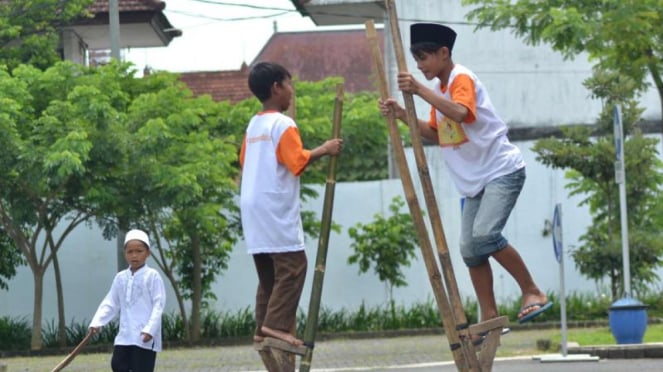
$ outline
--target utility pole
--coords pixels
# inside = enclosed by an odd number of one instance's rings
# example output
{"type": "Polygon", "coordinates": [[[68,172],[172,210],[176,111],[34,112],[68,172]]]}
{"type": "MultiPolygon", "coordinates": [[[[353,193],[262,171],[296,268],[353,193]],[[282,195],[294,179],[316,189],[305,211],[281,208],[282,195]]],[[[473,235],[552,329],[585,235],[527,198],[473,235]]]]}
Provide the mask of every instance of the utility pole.
{"type": "MultiPolygon", "coordinates": [[[[111,52],[111,58],[120,61],[120,31],[119,8],[118,0],[109,0],[109,28],[111,52]]],[[[125,232],[122,229],[118,220],[118,231],[116,248],[117,256],[117,270],[118,272],[126,268],[127,263],[124,257],[124,247],[123,236],[125,232]]]]}
{"type": "Polygon", "coordinates": [[[119,0],[109,0],[109,16],[110,36],[111,54],[111,58],[115,59],[119,61],[120,59],[120,31],[119,8],[119,0]]]}

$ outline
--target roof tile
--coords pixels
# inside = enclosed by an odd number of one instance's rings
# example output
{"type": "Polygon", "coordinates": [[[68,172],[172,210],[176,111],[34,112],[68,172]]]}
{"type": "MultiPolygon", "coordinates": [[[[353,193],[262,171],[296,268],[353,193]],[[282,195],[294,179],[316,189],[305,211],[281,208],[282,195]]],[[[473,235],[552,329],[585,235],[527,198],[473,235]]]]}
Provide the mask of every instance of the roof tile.
{"type": "MultiPolygon", "coordinates": [[[[120,12],[141,11],[159,11],[165,9],[165,2],[158,0],[118,0],[118,7],[120,12]]],[[[93,13],[99,13],[108,12],[109,6],[109,0],[96,0],[88,9],[93,13]]]]}
{"type": "Polygon", "coordinates": [[[236,103],[252,96],[248,86],[248,66],[243,64],[241,70],[229,71],[205,71],[180,73],[180,80],[187,84],[189,88],[196,96],[205,94],[209,94],[215,101],[229,101],[232,103],[236,103]]]}
{"type": "MultiPolygon", "coordinates": [[[[319,31],[275,33],[268,41],[251,65],[265,60],[281,64],[289,70],[295,78],[305,81],[319,81],[332,76],[342,76],[346,92],[377,91],[370,47],[365,36],[365,30],[319,31]]],[[[233,103],[252,97],[247,81],[249,68],[244,63],[240,71],[214,71],[181,73],[181,80],[185,82],[195,95],[210,94],[215,101],[229,100],[233,103]]],[[[377,30],[380,44],[384,46],[383,31],[377,30]]]]}

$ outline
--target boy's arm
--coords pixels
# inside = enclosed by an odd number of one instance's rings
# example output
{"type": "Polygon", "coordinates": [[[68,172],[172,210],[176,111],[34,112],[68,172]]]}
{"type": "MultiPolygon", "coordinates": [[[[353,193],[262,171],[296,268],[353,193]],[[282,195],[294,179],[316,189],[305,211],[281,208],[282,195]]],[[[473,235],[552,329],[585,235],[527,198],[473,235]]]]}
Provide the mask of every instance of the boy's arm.
{"type": "Polygon", "coordinates": [[[283,134],[280,139],[277,149],[277,159],[280,163],[284,164],[293,175],[298,176],[303,172],[307,165],[320,158],[325,155],[339,155],[342,144],[342,139],[331,139],[312,150],[308,150],[304,149],[299,133],[296,127],[289,127],[283,134]]]}
{"type": "Polygon", "coordinates": [[[419,91],[418,95],[429,103],[448,118],[459,123],[464,122],[469,112],[467,107],[438,95],[432,90],[425,87],[419,91]]]}
{"type": "MultiPolygon", "coordinates": [[[[407,125],[406,118],[407,114],[405,109],[401,106],[398,103],[394,98],[389,98],[385,100],[379,100],[379,107],[381,112],[383,116],[388,116],[392,111],[396,119],[397,118],[407,125]]],[[[437,133],[431,126],[430,122],[419,119],[417,119],[417,124],[420,135],[430,141],[437,143],[437,133]]]]}
{"type": "Polygon", "coordinates": [[[94,328],[95,332],[115,318],[119,312],[120,308],[119,277],[116,275],[111,286],[111,288],[100,304],[88,328],[94,328]]]}
{"type": "Polygon", "coordinates": [[[342,145],[342,139],[330,139],[321,145],[315,148],[311,151],[310,157],[308,163],[309,164],[325,155],[337,155],[340,153],[342,145]]]}
{"type": "Polygon", "coordinates": [[[142,329],[141,332],[149,335],[153,337],[161,325],[163,311],[165,307],[166,297],[165,287],[161,276],[155,272],[148,282],[148,292],[151,297],[152,309],[149,320],[142,329]]]}
{"type": "MultiPolygon", "coordinates": [[[[408,72],[400,72],[398,75],[398,81],[399,89],[404,92],[417,95],[433,106],[444,115],[454,121],[459,122],[464,122],[470,111],[466,106],[438,95],[432,90],[414,78],[412,74],[408,72]]],[[[451,96],[454,97],[453,91],[451,96]]],[[[462,78],[460,76],[455,79],[462,78]]],[[[471,81],[468,76],[466,78],[471,81]]]]}
{"type": "Polygon", "coordinates": [[[240,150],[239,159],[240,169],[242,169],[244,164],[246,149],[246,135],[244,135],[240,150]]]}

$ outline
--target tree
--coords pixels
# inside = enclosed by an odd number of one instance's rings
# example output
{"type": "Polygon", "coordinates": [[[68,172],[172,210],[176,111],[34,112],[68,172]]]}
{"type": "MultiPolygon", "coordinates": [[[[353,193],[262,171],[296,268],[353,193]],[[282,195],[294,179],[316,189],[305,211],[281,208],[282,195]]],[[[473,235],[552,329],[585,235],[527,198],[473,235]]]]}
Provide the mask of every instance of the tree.
{"type": "Polygon", "coordinates": [[[15,0],[0,1],[0,65],[7,65],[10,71],[20,64],[29,64],[42,69],[49,67],[62,59],[59,50],[61,28],[70,24],[75,20],[91,16],[86,9],[95,0],[39,0],[35,1],[15,0]]]}
{"type": "Polygon", "coordinates": [[[140,180],[141,189],[133,189],[137,201],[143,207],[144,213],[137,221],[145,223],[165,244],[157,243],[154,258],[174,287],[188,339],[195,341],[199,340],[201,327],[201,311],[207,306],[207,299],[215,297],[210,288],[217,275],[227,268],[227,261],[240,232],[238,211],[234,200],[237,190],[237,140],[231,135],[223,134],[223,130],[218,128],[228,106],[215,103],[208,97],[192,98],[191,94],[173,74],[159,73],[163,76],[152,75],[148,78],[170,81],[166,88],[136,98],[129,110],[128,122],[130,127],[136,128],[132,135],[136,145],[129,153],[129,162],[133,166],[128,178],[140,180]],[[184,299],[191,300],[190,324],[187,320],[184,299]]]}
{"type": "Polygon", "coordinates": [[[416,231],[411,215],[407,213],[401,213],[400,209],[405,205],[401,197],[394,197],[389,207],[392,216],[386,218],[380,214],[375,214],[373,222],[366,224],[359,223],[348,229],[349,236],[354,240],[350,247],[355,251],[348,259],[348,264],[358,264],[360,273],[366,273],[373,266],[375,272],[381,282],[387,282],[390,303],[393,303],[393,288],[407,285],[401,266],[409,267],[411,260],[416,257],[415,252],[417,245],[416,231]]]}
{"type": "MultiPolygon", "coordinates": [[[[89,219],[89,215],[81,211],[87,191],[85,184],[78,182],[86,177],[88,171],[86,164],[94,155],[91,151],[97,128],[113,120],[113,109],[109,104],[108,96],[96,87],[80,84],[87,71],[84,67],[68,63],[60,63],[44,71],[23,64],[12,71],[13,76],[5,69],[0,69],[0,126],[4,145],[3,154],[0,158],[0,172],[4,175],[0,180],[0,226],[26,260],[34,278],[34,304],[31,349],[41,349],[41,323],[44,273],[54,259],[66,236],[79,225],[89,219]]],[[[64,324],[64,304],[58,270],[56,279],[60,325],[64,324]]]]}
{"type": "Polygon", "coordinates": [[[549,43],[553,49],[562,53],[565,58],[570,58],[586,52],[600,70],[617,72],[632,79],[639,93],[647,88],[647,76],[651,77],[658,92],[663,116],[663,77],[661,73],[663,66],[663,45],[660,41],[660,36],[663,32],[663,0],[641,0],[635,1],[613,0],[561,0],[549,1],[527,0],[508,1],[498,0],[462,0],[464,5],[479,5],[468,13],[467,19],[479,21],[478,28],[488,28],[495,30],[509,28],[516,36],[521,37],[529,44],[549,43]]]}
{"type": "Polygon", "coordinates": [[[612,110],[617,103],[624,108],[623,122],[626,139],[624,143],[629,235],[630,267],[634,289],[641,292],[658,279],[655,270],[662,265],[663,243],[661,228],[663,224],[663,201],[660,186],[663,181],[662,167],[657,155],[657,139],[644,137],[636,124],[642,111],[632,97],[634,84],[628,77],[597,71],[594,77],[586,82],[587,87],[605,102],[603,111],[597,122],[595,133],[589,127],[571,127],[563,130],[564,137],[538,140],[533,149],[538,154],[537,159],[550,167],[568,169],[567,176],[571,181],[566,186],[572,194],[585,197],[579,205],[587,205],[592,216],[592,223],[580,238],[582,245],[571,253],[580,272],[591,279],[598,280],[608,277],[613,299],[617,299],[623,292],[623,269],[618,185],[615,180],[614,166],[615,152],[611,128],[613,124],[612,110]]]}

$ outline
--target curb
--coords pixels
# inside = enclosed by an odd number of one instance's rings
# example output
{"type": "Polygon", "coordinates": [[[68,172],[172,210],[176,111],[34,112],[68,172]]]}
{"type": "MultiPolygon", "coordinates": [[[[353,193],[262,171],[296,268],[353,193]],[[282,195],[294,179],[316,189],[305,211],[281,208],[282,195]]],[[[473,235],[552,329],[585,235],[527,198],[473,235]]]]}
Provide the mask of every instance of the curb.
{"type": "Polygon", "coordinates": [[[645,344],[636,344],[614,345],[571,347],[567,350],[569,354],[588,354],[602,358],[609,359],[629,359],[650,358],[652,359],[663,358],[663,343],[649,343],[645,344]]]}

